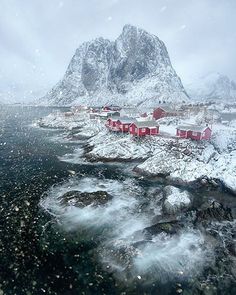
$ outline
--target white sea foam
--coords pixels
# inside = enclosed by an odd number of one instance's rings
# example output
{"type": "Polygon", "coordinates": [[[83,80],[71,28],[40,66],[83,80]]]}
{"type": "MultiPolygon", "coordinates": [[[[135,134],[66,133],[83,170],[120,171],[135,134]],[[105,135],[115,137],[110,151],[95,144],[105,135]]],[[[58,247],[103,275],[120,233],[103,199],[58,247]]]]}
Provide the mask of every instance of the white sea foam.
{"type": "Polygon", "coordinates": [[[151,243],[149,243],[142,249],[141,254],[134,258],[135,271],[139,274],[143,274],[152,273],[157,279],[157,277],[162,280],[168,277],[185,276],[189,276],[198,273],[203,267],[207,252],[203,250],[204,238],[199,232],[190,231],[184,232],[178,236],[168,236],[164,237],[161,235],[156,236],[151,243]]]}
{"type": "Polygon", "coordinates": [[[131,217],[138,202],[136,198],[141,191],[137,188],[133,188],[133,181],[129,180],[122,182],[111,180],[103,180],[95,178],[87,178],[79,179],[73,178],[70,180],[60,185],[52,187],[45,198],[41,202],[41,206],[45,209],[55,214],[66,223],[68,228],[74,228],[86,224],[89,228],[94,227],[100,227],[105,225],[114,226],[114,232],[120,232],[127,235],[133,225],[131,217]],[[88,192],[105,191],[113,196],[113,200],[109,202],[106,206],[98,207],[88,206],[82,209],[74,206],[69,206],[65,207],[60,205],[60,198],[66,193],[75,190],[82,192],[88,192]]]}
{"type": "Polygon", "coordinates": [[[83,160],[82,158],[84,151],[85,150],[81,147],[77,148],[72,152],[74,153],[69,153],[62,156],[59,156],[58,158],[60,161],[74,164],[81,164],[85,162],[84,158],[83,160]]]}
{"type": "Polygon", "coordinates": [[[135,180],[129,179],[122,181],[86,177],[81,179],[74,177],[68,181],[53,187],[48,191],[47,195],[41,202],[41,206],[46,210],[56,216],[66,230],[85,230],[87,235],[96,239],[96,235],[102,235],[102,242],[98,250],[100,254],[101,263],[108,265],[114,269],[124,278],[127,273],[127,266],[129,266],[129,276],[131,273],[131,280],[137,278],[137,276],[146,277],[147,281],[158,280],[162,281],[168,278],[179,276],[186,277],[192,276],[200,271],[208,254],[203,248],[204,240],[203,236],[197,231],[190,230],[183,232],[179,235],[170,236],[163,233],[153,237],[152,240],[145,242],[145,237],[142,229],[151,225],[151,220],[155,214],[153,209],[141,211],[139,206],[143,200],[144,191],[137,184],[135,180]],[[88,206],[84,208],[79,208],[72,205],[64,206],[59,203],[61,198],[66,192],[77,190],[81,192],[88,192],[105,191],[112,195],[113,199],[105,205],[96,207],[92,206],[88,206]],[[144,241],[142,245],[135,249],[134,243],[144,241]]]}

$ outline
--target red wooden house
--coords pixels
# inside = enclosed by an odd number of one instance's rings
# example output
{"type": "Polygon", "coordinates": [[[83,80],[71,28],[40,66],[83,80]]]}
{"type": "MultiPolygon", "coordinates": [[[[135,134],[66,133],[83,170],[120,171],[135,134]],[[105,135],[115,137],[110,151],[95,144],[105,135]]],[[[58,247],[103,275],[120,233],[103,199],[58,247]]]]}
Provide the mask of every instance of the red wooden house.
{"type": "Polygon", "coordinates": [[[116,126],[117,118],[113,118],[112,117],[108,118],[105,124],[107,127],[115,127],[116,126]]]}
{"type": "Polygon", "coordinates": [[[105,125],[109,130],[119,132],[120,130],[118,126],[117,127],[117,123],[118,117],[111,117],[109,118],[108,118],[105,124],[105,125]]]}
{"type": "Polygon", "coordinates": [[[187,138],[195,140],[209,140],[211,137],[212,131],[210,127],[208,126],[201,126],[189,124],[190,125],[182,125],[177,127],[176,130],[176,136],[183,138],[187,138]]]}
{"type": "Polygon", "coordinates": [[[175,110],[167,106],[163,107],[159,107],[155,109],[154,108],[153,115],[153,119],[157,120],[161,118],[166,117],[177,116],[178,114],[179,113],[175,110]]]}
{"type": "Polygon", "coordinates": [[[119,118],[117,121],[117,125],[119,128],[121,132],[129,132],[129,126],[135,121],[137,121],[134,118],[124,117],[123,118],[119,118]]]}
{"type": "Polygon", "coordinates": [[[157,135],[159,132],[159,126],[156,121],[140,121],[138,122],[133,122],[129,127],[129,133],[135,136],[140,136],[153,135],[157,135]]]}
{"type": "Polygon", "coordinates": [[[106,125],[111,131],[122,132],[128,132],[129,130],[129,126],[132,125],[130,124],[136,120],[134,118],[122,117],[112,117],[114,118],[109,118],[106,123],[106,125]]]}

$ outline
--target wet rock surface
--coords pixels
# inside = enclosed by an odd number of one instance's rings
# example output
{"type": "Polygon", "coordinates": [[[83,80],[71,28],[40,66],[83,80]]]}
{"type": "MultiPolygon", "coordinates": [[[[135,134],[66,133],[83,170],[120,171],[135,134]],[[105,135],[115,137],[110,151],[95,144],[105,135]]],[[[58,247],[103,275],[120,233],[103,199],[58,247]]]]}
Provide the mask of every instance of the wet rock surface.
{"type": "Polygon", "coordinates": [[[191,204],[191,196],[189,192],[181,190],[175,187],[171,186],[167,186],[163,189],[163,193],[165,200],[163,204],[163,211],[168,214],[172,214],[177,213],[177,212],[188,208],[191,204]]]}
{"type": "Polygon", "coordinates": [[[183,225],[178,221],[176,220],[172,220],[174,221],[164,222],[160,222],[153,225],[149,227],[145,228],[143,232],[144,232],[146,236],[151,236],[156,235],[161,233],[165,233],[170,235],[177,234],[182,228],[183,230],[183,225]]]}
{"type": "Polygon", "coordinates": [[[204,203],[201,208],[196,210],[196,218],[195,222],[214,221],[233,221],[233,218],[231,210],[229,207],[224,207],[222,204],[215,201],[211,201],[211,202],[204,203]]]}
{"type": "Polygon", "coordinates": [[[78,207],[83,208],[91,205],[96,207],[97,206],[104,205],[110,201],[111,201],[113,197],[105,191],[87,192],[74,191],[70,191],[63,195],[60,199],[60,204],[64,206],[68,205],[72,205],[78,207]]]}
{"type": "MultiPolygon", "coordinates": [[[[138,230],[133,232],[131,237],[124,231],[127,227],[122,228],[122,238],[118,240],[112,237],[108,238],[109,248],[107,244],[103,245],[103,258],[106,264],[105,271],[115,277],[122,273],[124,278],[116,280],[116,284],[128,280],[132,283],[122,290],[128,294],[137,294],[141,289],[140,294],[145,294],[143,290],[145,284],[147,285],[146,294],[167,294],[172,287],[174,293],[197,294],[235,294],[236,268],[235,224],[233,218],[232,203],[228,205],[228,194],[219,200],[215,194],[222,189],[221,183],[217,179],[204,176],[191,183],[170,179],[167,174],[159,174],[164,180],[157,189],[140,194],[139,202],[133,213],[127,212],[130,217],[138,212],[135,222],[139,223],[142,214],[147,214],[147,221],[142,228],[138,226],[138,230]],[[185,262],[185,253],[177,253],[187,249],[191,253],[188,265],[192,264],[192,258],[199,249],[204,253],[213,253],[213,257],[204,256],[204,266],[201,272],[193,275],[184,271],[181,259],[179,265],[178,272],[173,280],[168,280],[168,285],[172,285],[167,292],[160,292],[159,287],[162,283],[158,273],[156,277],[150,270],[149,275],[157,286],[152,293],[146,273],[137,275],[133,280],[135,271],[134,263],[136,259],[143,259],[146,254],[147,261],[164,249],[162,254],[166,259],[154,263],[155,268],[165,277],[171,269],[163,267],[168,259],[171,266],[178,258],[178,254],[185,262]],[[202,241],[198,245],[198,238],[195,245],[192,241],[186,245],[181,244],[182,235],[191,232],[197,233],[202,241]],[[170,246],[171,242],[174,255],[169,257],[170,246]],[[204,197],[207,192],[211,192],[211,197],[204,197]],[[176,198],[171,199],[174,192],[176,192],[176,198]],[[170,183],[179,187],[169,187],[170,183]],[[201,189],[202,194],[194,194],[201,189]],[[154,253],[150,249],[157,249],[154,253]],[[114,265],[109,258],[113,258],[114,265]]],[[[61,200],[62,208],[73,206],[81,208],[88,206],[103,206],[110,209],[110,196],[96,196],[106,187],[99,186],[98,192],[86,193],[74,190],[63,195],[65,201],[61,200]]],[[[183,147],[183,155],[175,153],[176,157],[191,157],[195,152],[188,147],[183,147]]],[[[105,237],[99,241],[104,242],[111,226],[109,222],[108,228],[100,230],[99,235],[105,237]]],[[[149,181],[148,177],[142,176],[138,178],[144,184],[149,181]]],[[[93,147],[88,145],[85,151],[91,151],[93,147]]],[[[153,178],[153,184],[157,186],[157,181],[153,178]]],[[[175,152],[176,146],[169,147],[175,152]]],[[[117,225],[123,221],[116,219],[117,225]]],[[[95,257],[94,263],[99,264],[95,257]]],[[[96,235],[93,235],[93,240],[96,240],[96,235]]],[[[132,230],[133,223],[128,230],[132,230]]],[[[118,214],[123,214],[121,209],[118,214]]],[[[101,157],[100,160],[107,161],[101,157]]],[[[118,197],[114,193],[114,198],[118,197]]],[[[201,260],[201,255],[197,258],[201,260]]],[[[102,250],[98,247],[97,251],[102,250]]]]}

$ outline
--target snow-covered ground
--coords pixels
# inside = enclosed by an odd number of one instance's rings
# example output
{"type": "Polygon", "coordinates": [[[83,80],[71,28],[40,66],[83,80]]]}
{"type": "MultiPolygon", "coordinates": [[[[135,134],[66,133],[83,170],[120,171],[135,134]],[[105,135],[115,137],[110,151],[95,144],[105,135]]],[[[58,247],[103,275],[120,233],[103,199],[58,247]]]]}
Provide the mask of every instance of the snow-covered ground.
{"type": "Polygon", "coordinates": [[[235,113],[236,115],[236,108],[232,108],[230,109],[225,109],[221,112],[223,113],[227,113],[225,114],[229,113],[230,114],[235,113]]]}
{"type": "Polygon", "coordinates": [[[41,119],[38,123],[41,127],[51,128],[55,128],[62,129],[71,130],[74,128],[80,127],[83,126],[86,120],[87,118],[88,120],[88,114],[84,113],[79,114],[72,116],[66,117],[64,113],[60,112],[54,112],[56,113],[52,113],[45,117],[41,119]]]}
{"type": "MultiPolygon", "coordinates": [[[[137,171],[151,175],[160,175],[165,176],[172,180],[177,180],[178,182],[189,183],[194,182],[203,178],[220,180],[236,194],[236,133],[235,122],[231,122],[230,126],[225,126],[221,124],[213,124],[213,135],[211,141],[195,141],[175,138],[176,124],[181,123],[182,119],[168,118],[159,120],[160,128],[161,132],[159,136],[148,136],[144,138],[134,138],[128,134],[114,133],[109,132],[104,126],[105,122],[96,120],[90,120],[86,114],[76,116],[76,118],[72,117],[66,118],[61,114],[52,114],[41,120],[44,126],[56,128],[63,128],[69,130],[75,128],[79,128],[76,134],[88,138],[87,144],[93,149],[87,153],[87,157],[94,160],[115,160],[119,161],[126,160],[138,160],[143,161],[137,167],[137,171]]],[[[199,119],[199,115],[195,118],[189,118],[188,122],[192,122],[199,119]]],[[[79,150],[80,155],[81,157],[81,150],[79,150]]]]}
{"type": "MultiPolygon", "coordinates": [[[[63,135],[65,140],[70,138],[79,139],[73,154],[67,154],[59,158],[62,161],[78,164],[89,164],[95,172],[91,176],[68,169],[72,177],[51,187],[43,196],[40,202],[41,207],[53,216],[63,230],[72,232],[77,241],[91,241],[98,242],[96,252],[101,267],[119,279],[129,284],[137,283],[148,285],[156,281],[160,282],[175,281],[182,282],[194,279],[202,275],[204,270],[214,268],[214,277],[218,268],[228,275],[227,268],[218,265],[218,255],[228,257],[224,266],[232,263],[230,252],[226,246],[225,240],[229,241],[231,250],[233,243],[233,231],[234,225],[224,219],[222,223],[218,222],[213,223],[211,218],[218,218],[227,210],[220,206],[215,211],[215,195],[205,202],[205,195],[191,192],[185,187],[168,185],[172,182],[161,184],[147,180],[148,187],[142,185],[143,181],[127,173],[124,178],[114,179],[111,171],[111,179],[103,174],[108,165],[102,164],[104,170],[94,169],[95,165],[89,159],[97,161],[113,160],[138,160],[139,164],[135,169],[143,174],[154,175],[160,174],[175,179],[180,179],[185,185],[200,179],[200,183],[209,182],[209,178],[214,178],[210,184],[217,183],[217,179],[221,181],[236,194],[236,152],[235,148],[236,136],[235,122],[231,122],[230,126],[213,125],[213,140],[200,142],[175,138],[175,132],[176,124],[181,123],[181,119],[171,118],[158,120],[162,131],[161,135],[135,139],[128,134],[114,133],[108,131],[104,125],[105,121],[91,120],[86,116],[75,120],[55,114],[42,119],[46,127],[58,128],[63,125],[63,135]],[[94,193],[94,203],[83,206],[77,205],[82,202],[77,193],[94,193]],[[111,196],[105,204],[95,204],[100,192],[106,193],[111,196]],[[221,244],[226,248],[225,253],[219,251],[221,244]],[[203,223],[200,217],[197,212],[203,213],[203,223]],[[215,224],[222,226],[221,230],[215,228],[215,224]],[[195,210],[196,200],[198,204],[198,211],[195,210]],[[83,156],[86,151],[87,159],[83,156]],[[154,183],[150,187],[148,183],[154,183]]],[[[129,165],[117,164],[123,169],[129,165]]],[[[188,122],[193,123],[195,118],[191,117],[188,122]]],[[[226,207],[230,203],[227,198],[226,207]]],[[[137,165],[136,161],[130,165],[137,165]]]]}

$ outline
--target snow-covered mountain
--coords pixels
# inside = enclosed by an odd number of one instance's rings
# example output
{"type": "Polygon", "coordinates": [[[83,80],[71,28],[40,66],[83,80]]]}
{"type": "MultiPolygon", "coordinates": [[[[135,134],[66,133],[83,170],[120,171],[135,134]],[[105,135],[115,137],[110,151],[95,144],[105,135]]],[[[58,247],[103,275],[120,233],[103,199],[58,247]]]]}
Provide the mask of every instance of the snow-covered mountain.
{"type": "Polygon", "coordinates": [[[149,106],[155,105],[160,101],[164,101],[173,103],[185,101],[189,99],[180,79],[173,68],[165,45],[159,38],[143,30],[131,25],[125,25],[121,34],[114,42],[101,38],[96,39],[92,41],[83,43],[76,51],[62,80],[57,83],[46,95],[41,101],[53,104],[63,105],[76,104],[101,105],[106,103],[127,104],[133,104],[149,106]]]}
{"type": "Polygon", "coordinates": [[[236,100],[236,83],[229,78],[228,76],[217,73],[212,73],[197,79],[195,81],[188,85],[186,85],[186,88],[191,98],[199,100],[223,100],[226,102],[233,100],[236,100]]]}

